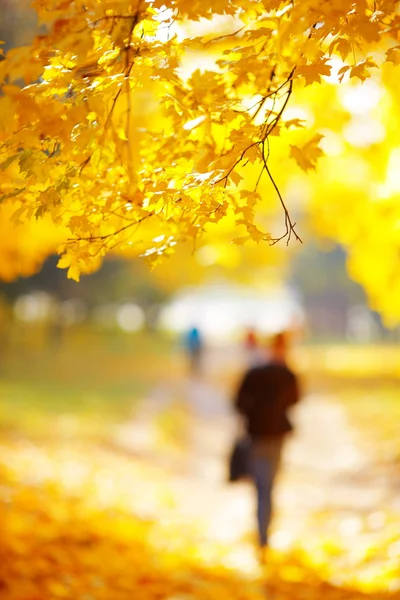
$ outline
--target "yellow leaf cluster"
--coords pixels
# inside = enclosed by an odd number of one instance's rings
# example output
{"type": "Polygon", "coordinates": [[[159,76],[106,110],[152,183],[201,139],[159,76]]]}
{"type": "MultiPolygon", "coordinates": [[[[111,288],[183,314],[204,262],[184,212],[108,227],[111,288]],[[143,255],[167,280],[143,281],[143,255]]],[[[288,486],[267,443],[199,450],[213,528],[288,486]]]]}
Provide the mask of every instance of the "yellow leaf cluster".
{"type": "Polygon", "coordinates": [[[148,2],[112,1],[36,0],[33,4],[46,28],[29,46],[10,50],[0,64],[0,200],[14,205],[20,222],[47,216],[65,234],[59,247],[60,266],[68,269],[69,276],[77,280],[81,272],[93,272],[110,251],[126,256],[140,256],[153,265],[179,245],[199,240],[211,226],[232,223],[240,230],[229,239],[237,245],[247,241],[274,243],[280,238],[299,238],[281,187],[286,182],[275,157],[285,162],[289,155],[305,171],[314,170],[324,150],[324,133],[299,116],[288,115],[295,96],[323,93],[329,107],[329,94],[315,89],[332,90],[332,80],[369,80],[385,61],[398,64],[398,19],[395,0],[361,1],[335,0],[327,4],[316,0],[217,1],[153,0],[148,2]],[[277,237],[263,217],[263,207],[273,203],[283,211],[284,232],[277,237]]]}

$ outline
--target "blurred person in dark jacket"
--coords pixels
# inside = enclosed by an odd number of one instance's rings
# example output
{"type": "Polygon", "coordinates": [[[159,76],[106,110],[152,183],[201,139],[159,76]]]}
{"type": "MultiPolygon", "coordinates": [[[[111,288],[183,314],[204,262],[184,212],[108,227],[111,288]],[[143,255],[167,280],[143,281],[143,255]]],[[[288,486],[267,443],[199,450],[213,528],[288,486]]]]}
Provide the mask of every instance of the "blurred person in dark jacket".
{"type": "Polygon", "coordinates": [[[269,356],[263,363],[247,371],[237,393],[235,405],[237,410],[244,418],[246,430],[250,440],[250,472],[256,488],[257,496],[257,520],[261,558],[265,557],[264,549],[268,546],[268,528],[271,520],[272,510],[272,492],[274,480],[279,467],[283,443],[286,436],[293,430],[287,413],[289,408],[299,401],[299,389],[297,377],[289,368],[286,363],[288,341],[286,333],[279,333],[272,339],[269,356]]]}

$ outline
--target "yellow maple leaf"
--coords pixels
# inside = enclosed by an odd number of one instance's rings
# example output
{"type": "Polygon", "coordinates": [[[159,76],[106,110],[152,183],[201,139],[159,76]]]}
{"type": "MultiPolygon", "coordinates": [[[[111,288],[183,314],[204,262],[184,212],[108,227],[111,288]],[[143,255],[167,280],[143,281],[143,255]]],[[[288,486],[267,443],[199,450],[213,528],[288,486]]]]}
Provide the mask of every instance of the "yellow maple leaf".
{"type": "Polygon", "coordinates": [[[248,235],[246,236],[238,237],[233,239],[232,242],[233,244],[237,245],[241,245],[245,244],[245,242],[251,239],[250,235],[248,235]]]}
{"type": "Polygon", "coordinates": [[[319,145],[319,143],[323,137],[321,134],[315,134],[307,143],[300,147],[295,145],[291,145],[290,156],[295,159],[298,165],[302,170],[306,171],[310,169],[315,169],[318,158],[320,158],[324,154],[322,150],[319,145]]]}
{"type": "Polygon", "coordinates": [[[361,61],[352,67],[350,71],[350,77],[356,77],[363,81],[371,76],[369,69],[372,68],[376,68],[377,64],[368,57],[365,61],[361,61]]]}
{"type": "Polygon", "coordinates": [[[67,277],[77,282],[81,281],[80,280],[81,271],[77,263],[74,263],[68,268],[67,277]]]}
{"type": "Polygon", "coordinates": [[[331,66],[325,61],[320,61],[316,63],[299,67],[298,67],[296,71],[298,76],[304,78],[306,86],[311,85],[313,83],[321,83],[321,76],[329,76],[331,73],[331,66]]]}
{"type": "Polygon", "coordinates": [[[393,47],[386,51],[387,61],[387,62],[391,62],[396,65],[400,64],[400,46],[399,45],[393,47]]]}
{"type": "Polygon", "coordinates": [[[331,53],[335,51],[339,54],[343,61],[345,60],[352,50],[352,44],[349,39],[341,37],[334,40],[330,46],[330,51],[331,53]]]}

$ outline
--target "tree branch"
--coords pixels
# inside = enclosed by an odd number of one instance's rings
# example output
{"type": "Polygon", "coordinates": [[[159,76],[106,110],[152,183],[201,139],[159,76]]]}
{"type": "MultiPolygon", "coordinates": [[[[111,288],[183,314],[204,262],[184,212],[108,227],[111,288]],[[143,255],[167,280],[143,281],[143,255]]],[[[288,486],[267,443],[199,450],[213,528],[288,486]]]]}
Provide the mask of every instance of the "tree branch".
{"type": "Polygon", "coordinates": [[[87,241],[91,242],[96,241],[103,241],[119,234],[133,226],[141,224],[142,222],[155,215],[155,213],[150,213],[142,217],[136,221],[133,221],[117,230],[111,233],[98,236],[80,237],[74,238],[70,238],[67,240],[67,244],[73,244],[82,241],[87,241]]]}
{"type": "Polygon", "coordinates": [[[278,187],[274,179],[268,166],[268,160],[270,152],[269,143],[268,137],[266,140],[268,145],[267,156],[265,154],[265,140],[262,141],[262,157],[265,170],[277,194],[285,214],[285,224],[286,230],[284,235],[278,238],[271,240],[271,245],[275,244],[279,241],[287,237],[287,245],[289,244],[292,234],[294,234],[295,238],[302,243],[302,241],[295,230],[296,223],[292,223],[291,218],[282,196],[278,187]]]}

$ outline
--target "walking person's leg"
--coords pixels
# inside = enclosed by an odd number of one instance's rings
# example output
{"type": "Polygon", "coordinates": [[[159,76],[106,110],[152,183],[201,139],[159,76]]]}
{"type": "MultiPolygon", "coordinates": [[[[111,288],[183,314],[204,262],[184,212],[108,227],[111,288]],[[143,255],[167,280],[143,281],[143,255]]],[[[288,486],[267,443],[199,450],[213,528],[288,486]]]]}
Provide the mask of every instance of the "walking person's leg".
{"type": "Polygon", "coordinates": [[[272,515],[272,496],[274,480],[279,466],[282,444],[282,440],[269,440],[266,443],[254,445],[252,451],[252,470],[257,496],[257,521],[260,547],[263,548],[268,545],[268,530],[272,515]]]}
{"type": "Polygon", "coordinates": [[[265,547],[268,541],[267,532],[271,516],[271,512],[272,474],[271,465],[265,456],[254,456],[252,461],[253,465],[253,475],[256,488],[257,500],[256,498],[257,505],[256,509],[259,540],[260,547],[265,547]]]}

